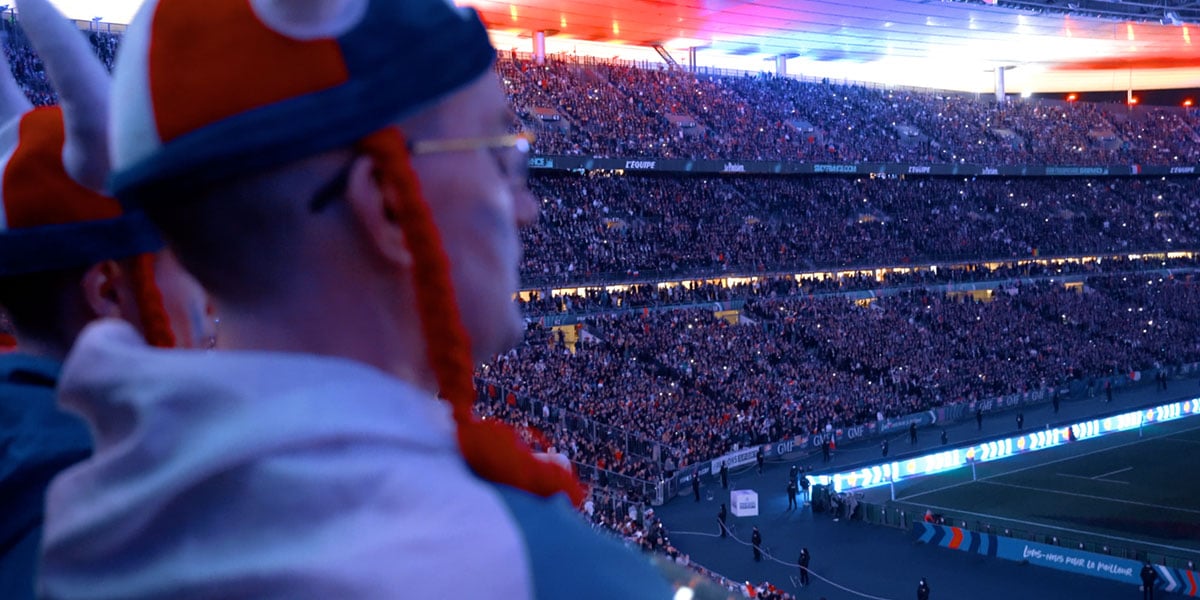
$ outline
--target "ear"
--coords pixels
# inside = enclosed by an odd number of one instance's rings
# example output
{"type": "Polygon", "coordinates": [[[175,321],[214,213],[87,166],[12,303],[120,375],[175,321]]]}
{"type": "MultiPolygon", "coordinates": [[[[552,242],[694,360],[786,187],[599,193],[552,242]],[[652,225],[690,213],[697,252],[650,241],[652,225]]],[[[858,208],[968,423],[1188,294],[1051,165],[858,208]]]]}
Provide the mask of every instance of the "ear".
{"type": "Polygon", "coordinates": [[[85,272],[80,284],[85,302],[93,318],[122,318],[123,286],[119,283],[124,276],[121,268],[116,261],[106,260],[94,265],[85,272]]]}
{"type": "Polygon", "coordinates": [[[383,186],[375,175],[376,167],[374,160],[368,156],[359,156],[353,161],[347,181],[345,199],[358,226],[365,233],[367,242],[383,260],[407,270],[413,266],[414,261],[392,207],[396,204],[395,191],[383,186]]]}

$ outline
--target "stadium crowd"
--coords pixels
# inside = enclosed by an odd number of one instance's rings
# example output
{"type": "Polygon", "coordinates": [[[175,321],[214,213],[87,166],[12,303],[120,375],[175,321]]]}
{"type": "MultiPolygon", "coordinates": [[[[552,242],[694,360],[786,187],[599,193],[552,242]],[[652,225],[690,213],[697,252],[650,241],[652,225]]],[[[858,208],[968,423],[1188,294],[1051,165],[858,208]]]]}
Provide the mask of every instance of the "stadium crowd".
{"type": "MultiPolygon", "coordinates": [[[[534,448],[567,456],[606,494],[619,494],[620,501],[593,509],[593,522],[646,549],[688,564],[660,527],[611,508],[646,499],[630,481],[654,482],[678,470],[750,444],[845,427],[931,408],[1084,381],[1093,389],[1104,378],[1200,360],[1200,288],[1191,279],[1105,274],[1120,266],[1089,264],[929,270],[800,281],[788,276],[735,286],[653,287],[529,299],[523,306],[529,316],[738,299],[747,302],[737,325],[700,308],[588,316],[573,350],[559,333],[533,324],[521,346],[479,368],[481,416],[516,423],[534,448]],[[1081,290],[1047,282],[1013,284],[986,303],[929,293],[920,286],[986,278],[1089,274],[1081,290]],[[827,293],[882,287],[914,288],[864,305],[827,293]]],[[[1200,244],[1200,199],[1194,195],[1195,180],[1007,180],[738,177],[647,177],[594,174],[535,177],[531,185],[542,206],[538,225],[523,231],[525,282],[536,286],[658,276],[748,274],[818,268],[1100,253],[1194,249],[1200,244]]],[[[547,63],[505,59],[497,64],[517,116],[513,126],[538,131],[535,152],[547,154],[764,160],[1010,164],[1196,164],[1200,159],[1200,118],[1182,111],[1078,103],[1016,102],[1004,107],[970,96],[895,91],[764,76],[712,77],[611,64],[547,63]]],[[[6,18],[0,31],[12,71],[35,105],[55,102],[43,68],[18,26],[6,18]]],[[[92,31],[88,39],[110,70],[121,37],[92,31]]],[[[0,335],[11,332],[0,314],[0,335]]]]}
{"type": "MultiPolygon", "coordinates": [[[[514,126],[537,131],[539,138],[533,150],[538,153],[614,157],[654,157],[841,162],[971,163],[988,165],[1039,164],[1101,165],[1106,164],[1193,165],[1200,161],[1200,116],[1181,109],[1053,101],[1015,101],[998,108],[992,100],[968,94],[904,91],[760,75],[722,76],[697,75],[684,70],[644,69],[616,62],[550,60],[541,66],[515,56],[502,56],[496,66],[517,116],[514,126]]],[[[55,99],[40,62],[14,18],[5,18],[0,33],[15,76],[35,104],[49,104],[55,99]]],[[[100,58],[111,70],[121,35],[94,30],[87,35],[100,58]]]]}
{"type": "Polygon", "coordinates": [[[756,277],[751,280],[697,280],[671,284],[633,284],[624,288],[599,286],[548,291],[532,290],[517,300],[526,316],[534,317],[612,312],[631,309],[675,307],[686,305],[724,303],[801,294],[824,294],[983,282],[1106,274],[1131,274],[1188,271],[1200,265],[1195,255],[1166,258],[1142,257],[1136,260],[1118,256],[1102,260],[1042,261],[1025,260],[1006,263],[967,263],[948,265],[929,265],[860,271],[805,273],[798,278],[794,274],[756,277]]]}
{"type": "Polygon", "coordinates": [[[995,166],[1030,164],[1073,165],[1136,164],[1158,165],[1195,164],[1200,158],[1200,116],[1179,108],[1153,108],[1066,101],[1017,100],[998,107],[992,99],[971,94],[904,91],[761,75],[721,76],[698,75],[679,69],[640,69],[619,64],[552,60],[540,66],[518,58],[506,58],[497,66],[522,125],[540,133],[534,150],[543,154],[743,160],[779,160],[803,162],[876,162],[969,163],[995,166]]]}
{"type": "MultiPolygon", "coordinates": [[[[16,80],[32,104],[40,106],[56,103],[56,95],[48,79],[43,65],[28,38],[15,19],[9,18],[9,14],[3,14],[4,18],[0,18],[0,37],[8,62],[16,80]]],[[[90,31],[88,38],[97,55],[108,69],[112,69],[121,37],[116,34],[98,31],[90,31]]]]}
{"type": "Polygon", "coordinates": [[[642,479],[664,475],[667,455],[679,469],[749,444],[846,427],[941,406],[1062,386],[1074,381],[1097,390],[1104,380],[1139,371],[1200,361],[1200,288],[1190,277],[1154,278],[1131,276],[1092,276],[1081,289],[1041,281],[1002,289],[987,303],[911,290],[862,306],[842,296],[795,296],[750,301],[736,326],[701,308],[629,313],[588,318],[573,353],[556,332],[533,325],[521,347],[480,368],[479,377],[490,385],[485,412],[516,406],[518,396],[544,401],[541,418],[522,419],[547,437],[546,445],[580,463],[642,479]],[[566,415],[580,415],[611,428],[604,436],[608,443],[580,443],[579,425],[566,415]],[[647,453],[634,457],[621,436],[661,442],[659,461],[647,453]]]}
{"type": "MultiPolygon", "coordinates": [[[[680,453],[679,465],[783,432],[813,431],[825,424],[848,425],[876,416],[1134,368],[1168,357],[1129,321],[1103,324],[1104,316],[1129,303],[1134,291],[1099,283],[1085,296],[1037,286],[988,304],[958,303],[916,292],[883,300],[867,311],[837,298],[809,298],[805,295],[886,284],[865,275],[802,283],[784,277],[752,289],[634,289],[617,303],[673,302],[682,298],[750,298],[748,326],[730,326],[703,313],[683,311],[593,319],[586,327],[591,337],[570,354],[549,332],[533,328],[526,346],[480,373],[498,386],[545,402],[542,415],[517,416],[504,395],[488,414],[507,419],[528,419],[531,430],[565,422],[568,414],[627,431],[680,453]],[[863,343],[884,335],[907,357],[956,357],[962,364],[884,364],[863,343]],[[1061,317],[1039,332],[1017,332],[1032,309],[1061,317]],[[981,334],[998,337],[986,351],[968,347],[981,334]],[[1080,331],[1120,332],[1121,336],[1080,336],[1080,331]],[[973,329],[929,333],[971,322],[973,329]],[[1069,350],[1041,346],[1066,339],[1069,350]]],[[[753,273],[839,266],[1194,248],[1200,239],[1200,202],[1190,191],[1192,180],[1004,180],[738,177],[734,178],[628,177],[594,174],[535,177],[532,185],[543,206],[538,226],[526,230],[524,276],[531,285],[650,275],[753,273]]],[[[699,76],[683,71],[646,70],[615,63],[550,62],[542,67],[514,57],[496,63],[520,122],[544,134],[535,149],[546,153],[808,160],[1074,164],[1195,162],[1200,144],[1197,118],[1188,113],[1075,103],[1017,102],[1002,108],[970,96],[895,91],[764,76],[699,76]]],[[[639,478],[656,477],[663,463],[629,455],[592,425],[588,433],[531,442],[586,457],[589,464],[639,478]]],[[[54,101],[44,70],[14,19],[3,20],[3,45],[19,82],[36,104],[54,101]]],[[[536,299],[526,308],[533,314],[614,305],[612,295],[536,299]]],[[[1191,330],[1167,308],[1154,306],[1159,325],[1146,325],[1160,339],[1191,330]]],[[[110,69],[121,37],[95,30],[87,37],[110,69]]],[[[947,270],[894,276],[886,285],[924,285],[957,277],[947,270]]]]}
{"type": "Polygon", "coordinates": [[[1195,179],[1020,179],[1006,180],[947,178],[895,179],[751,176],[731,178],[624,176],[596,173],[535,178],[531,184],[542,208],[538,224],[524,230],[523,282],[528,286],[565,282],[578,283],[694,275],[749,274],[833,267],[868,266],[960,260],[995,259],[1197,248],[1200,244],[1200,199],[1193,192],[1195,179]]]}

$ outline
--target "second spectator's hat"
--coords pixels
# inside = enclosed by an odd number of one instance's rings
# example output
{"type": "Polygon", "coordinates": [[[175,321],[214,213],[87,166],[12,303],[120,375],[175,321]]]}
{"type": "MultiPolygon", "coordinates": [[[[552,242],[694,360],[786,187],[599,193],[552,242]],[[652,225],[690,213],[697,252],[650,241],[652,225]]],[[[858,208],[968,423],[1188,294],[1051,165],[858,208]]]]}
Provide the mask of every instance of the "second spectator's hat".
{"type": "Polygon", "coordinates": [[[440,395],[452,405],[462,455],[479,476],[546,496],[565,491],[577,502],[582,502],[582,489],[569,471],[534,457],[511,429],[494,420],[482,421],[474,415],[473,367],[469,339],[457,310],[447,255],[410,162],[406,140],[395,124],[439,102],[488,73],[496,55],[477,13],[441,0],[147,0],[128,28],[114,76],[111,191],[127,206],[160,207],[184,201],[179,192],[210,189],[243,176],[263,172],[333,149],[355,147],[374,161],[380,184],[391,189],[390,208],[414,259],[414,288],[420,324],[440,395]]]}
{"type": "MultiPolygon", "coordinates": [[[[92,53],[82,33],[46,0],[17,0],[20,22],[45,66],[47,75],[59,94],[60,106],[31,108],[4,64],[0,81],[0,146],[3,150],[0,183],[0,278],[86,267],[104,260],[135,257],[162,247],[162,242],[151,224],[141,213],[124,211],[116,200],[99,193],[109,173],[107,138],[108,74],[92,53]]],[[[169,345],[173,340],[150,269],[142,267],[133,274],[146,337],[156,345],[169,345]]]]}
{"type": "Polygon", "coordinates": [[[46,72],[60,95],[61,106],[32,108],[4,65],[0,81],[0,145],[3,156],[0,186],[0,277],[82,267],[107,259],[128,257],[161,247],[161,242],[148,221],[140,215],[123,212],[118,202],[95,191],[103,186],[108,172],[106,129],[108,98],[108,74],[92,54],[81,32],[44,0],[25,0],[18,3],[20,22],[46,66],[46,72]]]}

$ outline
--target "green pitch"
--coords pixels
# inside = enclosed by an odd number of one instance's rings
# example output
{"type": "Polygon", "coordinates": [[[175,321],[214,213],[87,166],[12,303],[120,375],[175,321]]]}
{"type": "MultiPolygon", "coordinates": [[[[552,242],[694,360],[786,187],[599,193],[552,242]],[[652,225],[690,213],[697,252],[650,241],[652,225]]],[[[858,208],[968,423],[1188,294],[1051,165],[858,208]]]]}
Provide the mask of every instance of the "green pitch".
{"type": "MultiPolygon", "coordinates": [[[[917,519],[928,509],[946,516],[948,522],[981,530],[991,525],[993,533],[1040,539],[1056,536],[1063,545],[1085,544],[1089,550],[1099,550],[1104,546],[1138,548],[1151,554],[1185,558],[1200,557],[1200,418],[1185,419],[1146,426],[1142,432],[1129,431],[978,465],[973,476],[970,466],[948,473],[898,483],[895,488],[896,502],[886,504],[903,509],[917,519]]],[[[867,500],[885,501],[890,491],[886,488],[871,491],[867,500]]]]}

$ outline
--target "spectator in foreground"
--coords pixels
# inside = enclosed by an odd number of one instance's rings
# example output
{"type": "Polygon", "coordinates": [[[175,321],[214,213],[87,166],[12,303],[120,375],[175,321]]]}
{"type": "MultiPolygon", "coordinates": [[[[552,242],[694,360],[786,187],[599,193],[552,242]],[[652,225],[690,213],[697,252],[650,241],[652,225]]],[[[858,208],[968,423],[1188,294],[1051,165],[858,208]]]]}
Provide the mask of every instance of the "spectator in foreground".
{"type": "Polygon", "coordinates": [[[195,343],[201,336],[189,331],[188,324],[205,318],[203,291],[166,252],[149,222],[137,214],[123,213],[116,201],[95,192],[108,170],[105,135],[107,75],[91,55],[82,36],[45,0],[21,1],[23,22],[61,95],[63,106],[33,108],[12,80],[7,64],[0,60],[0,137],[4,137],[3,198],[0,207],[0,312],[9,314],[15,351],[0,355],[0,515],[0,598],[18,600],[34,597],[34,573],[42,531],[45,488],[57,473],[91,454],[92,439],[84,422],[55,408],[55,388],[62,362],[75,338],[88,323],[104,317],[121,317],[156,347],[195,343]]]}
{"type": "Polygon", "coordinates": [[[223,321],[217,351],[203,356],[147,348],[125,327],[110,323],[85,332],[64,370],[62,402],[85,414],[98,434],[96,456],[56,481],[50,493],[39,590],[44,596],[369,598],[454,596],[468,598],[671,598],[671,587],[648,560],[591,531],[567,501],[583,502],[582,489],[568,470],[533,456],[509,427],[473,416],[472,361],[503,351],[519,339],[522,322],[511,298],[516,288],[517,228],[537,214],[525,186],[526,138],[507,134],[508,112],[491,66],[496,54],[476,13],[440,0],[267,0],[151,1],[131,24],[114,77],[114,188],[118,198],[144,207],[185,264],[211,293],[223,321]],[[142,366],[135,375],[117,368],[132,361],[142,366]]]}

